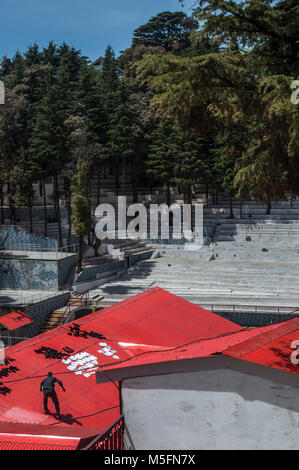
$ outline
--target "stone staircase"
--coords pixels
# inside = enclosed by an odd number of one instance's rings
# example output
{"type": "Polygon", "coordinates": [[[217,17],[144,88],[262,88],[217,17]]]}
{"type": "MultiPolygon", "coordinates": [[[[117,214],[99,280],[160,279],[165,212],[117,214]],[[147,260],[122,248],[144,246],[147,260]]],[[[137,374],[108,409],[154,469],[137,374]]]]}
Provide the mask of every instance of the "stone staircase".
{"type": "Polygon", "coordinates": [[[202,247],[198,252],[186,253],[183,247],[172,247],[160,258],[153,260],[145,260],[130,268],[126,274],[119,279],[102,285],[89,294],[105,296],[101,306],[106,307],[156,286],[160,287],[189,301],[223,315],[236,315],[230,319],[234,322],[238,313],[240,324],[245,325],[250,316],[250,326],[255,326],[283,320],[288,315],[299,315],[299,244],[294,246],[281,244],[274,246],[270,243],[265,241],[261,243],[249,242],[221,242],[202,247]],[[248,313],[249,317],[244,319],[248,313]]]}
{"type": "Polygon", "coordinates": [[[214,241],[242,241],[248,239],[248,240],[277,241],[278,243],[285,242],[299,242],[299,221],[293,220],[243,220],[233,221],[230,219],[216,224],[214,235],[214,241]]]}
{"type": "Polygon", "coordinates": [[[248,201],[243,205],[241,219],[240,202],[233,199],[234,219],[229,219],[229,198],[219,196],[218,205],[204,206],[204,229],[210,228],[213,235],[209,245],[188,252],[185,246],[175,245],[152,245],[151,248],[159,251],[162,257],[154,260],[150,259],[142,261],[132,268],[121,278],[104,284],[94,292],[105,296],[102,306],[107,306],[155,286],[159,286],[196,304],[219,311],[227,311],[231,309],[242,312],[251,311],[268,313],[279,312],[291,314],[299,305],[299,198],[292,202],[282,201],[272,204],[271,214],[267,215],[265,205],[258,204],[254,201],[248,201]]]}
{"type": "Polygon", "coordinates": [[[40,334],[47,332],[64,324],[71,313],[82,307],[86,306],[87,304],[88,293],[83,293],[81,294],[76,292],[72,292],[72,296],[68,301],[66,306],[55,310],[49,314],[41,328],[40,334]]]}
{"type": "Polygon", "coordinates": [[[129,256],[133,261],[135,257],[136,258],[141,259],[145,259],[150,258],[155,251],[153,247],[140,239],[136,240],[128,239],[118,239],[112,240],[112,239],[104,242],[103,244],[106,245],[108,255],[114,259],[124,259],[129,256]]]}
{"type": "Polygon", "coordinates": [[[65,316],[66,308],[64,307],[59,309],[55,310],[49,314],[41,328],[40,333],[40,334],[45,333],[61,325],[65,316]]]}
{"type": "Polygon", "coordinates": [[[288,195],[285,201],[273,202],[270,214],[266,214],[266,205],[257,203],[256,201],[249,201],[243,202],[241,211],[240,201],[233,199],[232,205],[233,207],[234,218],[230,218],[229,197],[224,194],[219,195],[217,204],[209,204],[206,200],[204,210],[204,227],[210,228],[213,233],[213,241],[222,242],[242,241],[249,237],[253,240],[277,240],[295,242],[299,239],[299,197],[291,201],[288,195]]]}

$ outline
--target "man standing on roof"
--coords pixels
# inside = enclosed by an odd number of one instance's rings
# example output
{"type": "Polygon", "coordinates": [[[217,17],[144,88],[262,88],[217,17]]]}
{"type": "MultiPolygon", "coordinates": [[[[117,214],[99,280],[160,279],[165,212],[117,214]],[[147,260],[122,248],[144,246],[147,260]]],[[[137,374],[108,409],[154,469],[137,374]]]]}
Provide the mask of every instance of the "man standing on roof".
{"type": "Polygon", "coordinates": [[[60,415],[60,410],[58,398],[55,391],[55,383],[57,382],[63,390],[65,393],[65,389],[62,382],[60,380],[53,376],[52,372],[48,372],[48,376],[41,382],[40,387],[40,391],[43,392],[44,396],[43,402],[44,406],[44,413],[46,414],[50,414],[48,408],[48,398],[50,397],[52,400],[55,406],[57,419],[59,419],[60,415]]]}

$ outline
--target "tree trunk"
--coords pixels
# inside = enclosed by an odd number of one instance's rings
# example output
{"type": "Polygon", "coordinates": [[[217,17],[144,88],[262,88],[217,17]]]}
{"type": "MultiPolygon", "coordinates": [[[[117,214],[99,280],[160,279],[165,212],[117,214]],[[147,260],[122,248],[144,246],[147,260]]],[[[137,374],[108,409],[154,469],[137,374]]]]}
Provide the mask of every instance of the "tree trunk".
{"type": "Polygon", "coordinates": [[[54,205],[55,211],[58,227],[58,242],[59,248],[62,248],[63,246],[62,234],[61,227],[60,205],[59,200],[58,176],[55,173],[54,180],[54,205]]]}
{"type": "Polygon", "coordinates": [[[47,213],[47,203],[46,190],[45,181],[45,177],[43,177],[42,180],[43,201],[44,211],[44,236],[47,237],[48,230],[47,213]]]}
{"type": "Polygon", "coordinates": [[[243,204],[241,200],[240,203],[240,219],[243,219],[243,204]]]}
{"type": "Polygon", "coordinates": [[[100,196],[101,180],[101,167],[100,164],[98,168],[97,183],[97,206],[99,206],[100,202],[100,196]]]}
{"type": "Polygon", "coordinates": [[[14,209],[12,200],[11,189],[11,184],[9,183],[8,182],[7,187],[8,203],[10,211],[10,221],[11,225],[14,225],[14,221],[15,217],[14,209]]]}
{"type": "Polygon", "coordinates": [[[72,215],[71,198],[69,203],[68,210],[68,232],[67,243],[68,247],[70,247],[72,238],[72,215]]]}
{"type": "Polygon", "coordinates": [[[126,174],[125,173],[125,159],[123,159],[122,164],[122,192],[124,196],[125,194],[125,183],[126,185],[125,178],[126,174]]]}
{"type": "Polygon", "coordinates": [[[210,185],[206,184],[206,195],[205,193],[206,200],[206,204],[208,207],[209,203],[209,198],[208,200],[209,196],[209,186],[210,185]]]}
{"type": "Polygon", "coordinates": [[[184,203],[187,204],[192,204],[192,192],[191,187],[185,187],[184,190],[184,203]]]}
{"type": "Polygon", "coordinates": [[[152,178],[150,175],[149,182],[149,192],[151,196],[153,192],[153,183],[152,178]]]}
{"type": "Polygon", "coordinates": [[[1,224],[4,225],[5,221],[4,203],[4,196],[3,185],[1,185],[0,193],[1,207],[1,224]]]}
{"type": "Polygon", "coordinates": [[[87,236],[88,245],[91,247],[93,246],[92,234],[90,230],[87,236]]]}
{"type": "Polygon", "coordinates": [[[100,240],[95,237],[94,248],[95,257],[98,257],[99,256],[99,252],[98,251],[101,245],[101,240],[100,240]]]}
{"type": "Polygon", "coordinates": [[[77,273],[80,273],[82,270],[83,252],[83,244],[84,236],[82,235],[79,236],[78,253],[78,260],[77,269],[77,273]]]}
{"type": "Polygon", "coordinates": [[[267,207],[266,211],[266,215],[270,215],[272,206],[271,199],[270,195],[268,193],[266,196],[266,203],[267,207]]]}
{"type": "Polygon", "coordinates": [[[119,196],[119,171],[118,162],[116,162],[115,167],[115,180],[116,192],[116,196],[119,196]]]}
{"type": "MultiPolygon", "coordinates": [[[[92,224],[93,226],[94,214],[93,205],[93,201],[91,189],[91,184],[90,186],[89,182],[92,178],[92,169],[88,171],[88,176],[86,184],[86,197],[91,200],[90,209],[92,224]]],[[[88,236],[87,234],[88,245],[92,247],[93,246],[92,233],[92,226],[90,230],[89,228],[88,236]]]]}
{"type": "Polygon", "coordinates": [[[215,190],[213,187],[213,194],[212,192],[213,201],[213,205],[217,204],[216,203],[215,196],[215,190]]]}
{"type": "Polygon", "coordinates": [[[29,209],[29,231],[32,235],[33,231],[33,227],[32,212],[32,199],[30,195],[29,198],[29,207],[28,205],[29,209]]]}
{"type": "Polygon", "coordinates": [[[229,193],[230,199],[230,213],[229,218],[233,218],[232,219],[234,218],[233,207],[233,197],[232,192],[229,193]]]}
{"type": "Polygon", "coordinates": [[[72,216],[71,197],[70,182],[70,178],[65,176],[64,180],[65,196],[66,200],[66,204],[68,212],[68,226],[67,243],[67,247],[70,247],[71,243],[72,223],[72,216]]]}
{"type": "Polygon", "coordinates": [[[132,185],[133,199],[133,203],[137,203],[138,201],[138,193],[136,181],[136,168],[134,164],[134,161],[132,161],[131,166],[131,179],[132,185]]]}
{"type": "Polygon", "coordinates": [[[170,186],[169,181],[167,181],[166,190],[167,205],[169,206],[171,205],[171,201],[170,186]]]}

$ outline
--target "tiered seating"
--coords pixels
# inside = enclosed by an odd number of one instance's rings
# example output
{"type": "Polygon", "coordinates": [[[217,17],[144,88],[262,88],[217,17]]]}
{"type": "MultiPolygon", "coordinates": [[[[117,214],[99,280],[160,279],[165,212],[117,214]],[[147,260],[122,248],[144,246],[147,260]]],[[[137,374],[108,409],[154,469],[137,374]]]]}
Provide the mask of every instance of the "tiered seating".
{"type": "MultiPolygon", "coordinates": [[[[195,251],[189,251],[182,245],[165,244],[155,245],[163,257],[157,259],[144,261],[131,268],[127,274],[121,278],[101,286],[94,292],[106,296],[103,305],[110,305],[132,295],[157,285],[188,300],[221,313],[245,314],[250,312],[255,315],[255,323],[258,324],[258,315],[274,315],[281,320],[281,315],[298,314],[299,300],[298,278],[299,268],[299,201],[295,200],[291,208],[289,202],[273,203],[271,215],[265,215],[266,208],[253,201],[249,201],[247,208],[243,206],[243,218],[239,219],[240,213],[236,213],[240,203],[234,200],[235,219],[228,219],[229,209],[227,204],[204,208],[204,228],[205,236],[210,235],[211,244],[195,251]]],[[[274,321],[271,316],[268,316],[268,322],[274,321]]]]}
{"type": "Polygon", "coordinates": [[[5,241],[4,246],[1,248],[7,250],[22,251],[54,251],[58,249],[58,245],[57,240],[38,236],[19,230],[9,228],[1,231],[0,238],[0,245],[1,241],[5,241]]]}

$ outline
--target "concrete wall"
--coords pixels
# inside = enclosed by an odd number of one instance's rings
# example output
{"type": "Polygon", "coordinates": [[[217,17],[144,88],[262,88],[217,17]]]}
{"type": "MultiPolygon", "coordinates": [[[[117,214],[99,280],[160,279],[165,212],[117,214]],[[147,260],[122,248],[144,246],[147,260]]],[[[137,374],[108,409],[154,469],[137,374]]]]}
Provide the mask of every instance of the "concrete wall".
{"type": "Polygon", "coordinates": [[[76,284],[93,281],[97,279],[97,276],[100,276],[105,273],[120,271],[125,269],[126,265],[125,261],[120,261],[118,262],[110,263],[106,263],[95,266],[91,266],[85,267],[76,279],[76,284]]]}
{"type": "Polygon", "coordinates": [[[282,380],[275,380],[275,373],[280,371],[271,371],[273,378],[266,370],[265,376],[249,374],[241,370],[215,369],[127,379],[122,382],[123,411],[127,430],[125,439],[127,448],[144,449],[173,449],[209,449],[213,450],[232,449],[299,449],[299,409],[298,390],[295,385],[282,383],[282,380]]]}
{"type": "Polygon", "coordinates": [[[1,267],[3,271],[0,274],[0,288],[5,289],[20,289],[29,290],[33,289],[38,290],[56,290],[58,287],[58,265],[57,261],[42,261],[30,259],[22,259],[18,260],[14,259],[1,260],[1,267]]]}
{"type": "Polygon", "coordinates": [[[0,279],[0,289],[7,289],[40,290],[56,290],[61,286],[66,284],[72,271],[75,267],[77,262],[77,255],[66,257],[59,260],[42,260],[27,258],[23,255],[18,259],[0,259],[1,266],[0,279]]]}
{"type": "Polygon", "coordinates": [[[74,276],[78,258],[77,254],[72,255],[74,256],[70,256],[62,259],[58,261],[58,284],[59,286],[63,286],[69,282],[73,283],[73,278],[74,276]]]}
{"type": "Polygon", "coordinates": [[[49,238],[34,235],[21,230],[18,230],[11,228],[5,229],[0,233],[0,242],[2,250],[25,251],[40,251],[38,250],[48,251],[46,250],[53,251],[58,250],[58,244],[57,240],[49,238]]]}
{"type": "Polygon", "coordinates": [[[30,316],[35,322],[26,326],[24,332],[24,337],[30,338],[35,336],[39,334],[40,330],[48,315],[53,311],[66,305],[70,297],[70,293],[67,292],[62,294],[52,297],[43,301],[23,308],[22,310],[30,316]]]}

